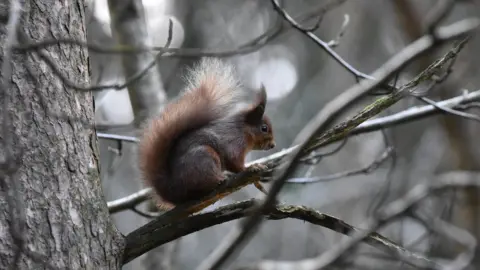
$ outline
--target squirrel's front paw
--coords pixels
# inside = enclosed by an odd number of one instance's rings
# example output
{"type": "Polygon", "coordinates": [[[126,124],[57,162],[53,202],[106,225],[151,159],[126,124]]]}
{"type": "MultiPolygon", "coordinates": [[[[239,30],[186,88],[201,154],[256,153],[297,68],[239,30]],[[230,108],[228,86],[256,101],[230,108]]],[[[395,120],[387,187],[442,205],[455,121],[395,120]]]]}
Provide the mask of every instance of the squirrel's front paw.
{"type": "Polygon", "coordinates": [[[254,164],[248,167],[247,170],[251,172],[256,173],[262,172],[268,170],[268,166],[267,166],[263,164],[257,164],[259,163],[255,164],[254,164]]]}

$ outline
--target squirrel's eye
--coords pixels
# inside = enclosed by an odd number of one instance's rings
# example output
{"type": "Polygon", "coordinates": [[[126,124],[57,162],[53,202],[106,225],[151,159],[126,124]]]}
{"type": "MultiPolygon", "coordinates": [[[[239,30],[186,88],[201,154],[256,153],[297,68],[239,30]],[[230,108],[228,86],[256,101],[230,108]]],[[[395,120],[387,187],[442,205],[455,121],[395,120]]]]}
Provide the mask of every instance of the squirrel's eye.
{"type": "Polygon", "coordinates": [[[261,129],[261,131],[265,133],[268,132],[268,126],[266,124],[262,124],[261,129]]]}

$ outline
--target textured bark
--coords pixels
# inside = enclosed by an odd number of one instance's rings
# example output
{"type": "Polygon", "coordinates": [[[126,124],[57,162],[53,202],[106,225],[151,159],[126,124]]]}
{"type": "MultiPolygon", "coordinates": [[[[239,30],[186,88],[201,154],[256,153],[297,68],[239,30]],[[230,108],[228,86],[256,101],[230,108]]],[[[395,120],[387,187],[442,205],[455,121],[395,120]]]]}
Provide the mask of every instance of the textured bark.
{"type": "MultiPolygon", "coordinates": [[[[54,114],[63,114],[93,123],[93,99],[91,93],[82,93],[65,87],[52,71],[37,55],[14,54],[12,64],[12,72],[8,111],[11,122],[8,132],[12,142],[13,156],[20,161],[19,169],[13,179],[19,186],[19,201],[23,203],[25,214],[25,227],[21,234],[25,241],[25,249],[45,256],[50,264],[60,268],[75,269],[120,269],[124,240],[111,221],[102,192],[99,176],[97,141],[95,132],[78,122],[54,116],[54,114]],[[45,100],[46,106],[42,105],[41,96],[45,100]]],[[[25,12],[20,30],[26,33],[33,40],[64,37],[85,40],[84,0],[61,1],[55,0],[31,0],[29,5],[24,7],[25,12]]],[[[89,83],[88,60],[87,50],[75,46],[63,45],[45,50],[49,57],[56,63],[67,78],[83,85],[89,83]]],[[[16,243],[9,232],[11,207],[6,200],[6,191],[12,188],[12,180],[9,185],[0,189],[0,269],[6,269],[13,263],[16,250],[16,243]]],[[[33,260],[23,252],[18,265],[19,269],[43,269],[42,260],[33,260]]],[[[1,24],[0,29],[2,45],[5,39],[5,25],[1,24]]],[[[0,108],[0,117],[2,121],[5,108],[0,108]]],[[[4,54],[2,48],[0,56],[3,61],[4,54]]]]}

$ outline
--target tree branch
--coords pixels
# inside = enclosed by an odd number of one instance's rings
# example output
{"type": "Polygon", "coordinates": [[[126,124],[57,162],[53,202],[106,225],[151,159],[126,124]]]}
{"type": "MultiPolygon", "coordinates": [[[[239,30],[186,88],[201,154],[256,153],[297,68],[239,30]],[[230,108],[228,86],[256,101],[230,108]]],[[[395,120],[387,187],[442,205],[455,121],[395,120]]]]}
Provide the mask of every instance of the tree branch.
{"type": "Polygon", "coordinates": [[[463,110],[468,108],[463,106],[480,100],[480,90],[478,90],[473,92],[460,96],[437,102],[436,103],[437,106],[432,105],[420,106],[416,106],[389,116],[369,120],[361,124],[352,130],[351,134],[361,134],[374,131],[377,131],[381,129],[386,128],[416,120],[418,120],[437,114],[445,114],[445,112],[439,109],[438,106],[445,108],[453,108],[457,110],[463,110]]]}
{"type": "MultiPolygon", "coordinates": [[[[220,207],[214,211],[192,216],[179,220],[173,223],[167,218],[161,217],[132,232],[126,236],[127,242],[124,255],[124,263],[127,263],[142,254],[153,248],[171,241],[178,238],[203,229],[244,217],[249,215],[256,205],[256,200],[252,199],[251,200],[234,203],[226,206],[220,207]]],[[[305,206],[285,205],[278,205],[262,214],[269,220],[278,220],[290,218],[306,221],[310,223],[324,227],[336,232],[347,235],[354,232],[361,230],[335,217],[321,213],[311,208],[305,206]]],[[[417,261],[424,264],[433,264],[428,259],[407,250],[381,235],[376,233],[372,233],[366,238],[365,243],[386,252],[395,254],[400,257],[410,261],[417,261]]]]}
{"type": "Polygon", "coordinates": [[[123,198],[108,202],[107,201],[107,206],[111,214],[112,214],[123,210],[135,208],[134,207],[148,199],[151,190],[150,188],[146,188],[123,198]]]}

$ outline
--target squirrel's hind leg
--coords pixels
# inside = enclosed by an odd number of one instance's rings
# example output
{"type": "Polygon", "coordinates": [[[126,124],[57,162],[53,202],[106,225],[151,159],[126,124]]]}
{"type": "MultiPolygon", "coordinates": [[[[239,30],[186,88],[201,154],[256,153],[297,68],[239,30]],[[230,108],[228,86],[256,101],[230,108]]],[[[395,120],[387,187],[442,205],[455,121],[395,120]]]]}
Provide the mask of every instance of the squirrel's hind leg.
{"type": "Polygon", "coordinates": [[[211,147],[207,145],[202,145],[191,149],[180,159],[184,159],[179,163],[184,165],[175,172],[177,176],[178,182],[176,183],[181,183],[185,196],[184,201],[198,200],[215,190],[224,179],[220,158],[216,151],[211,147]]]}

